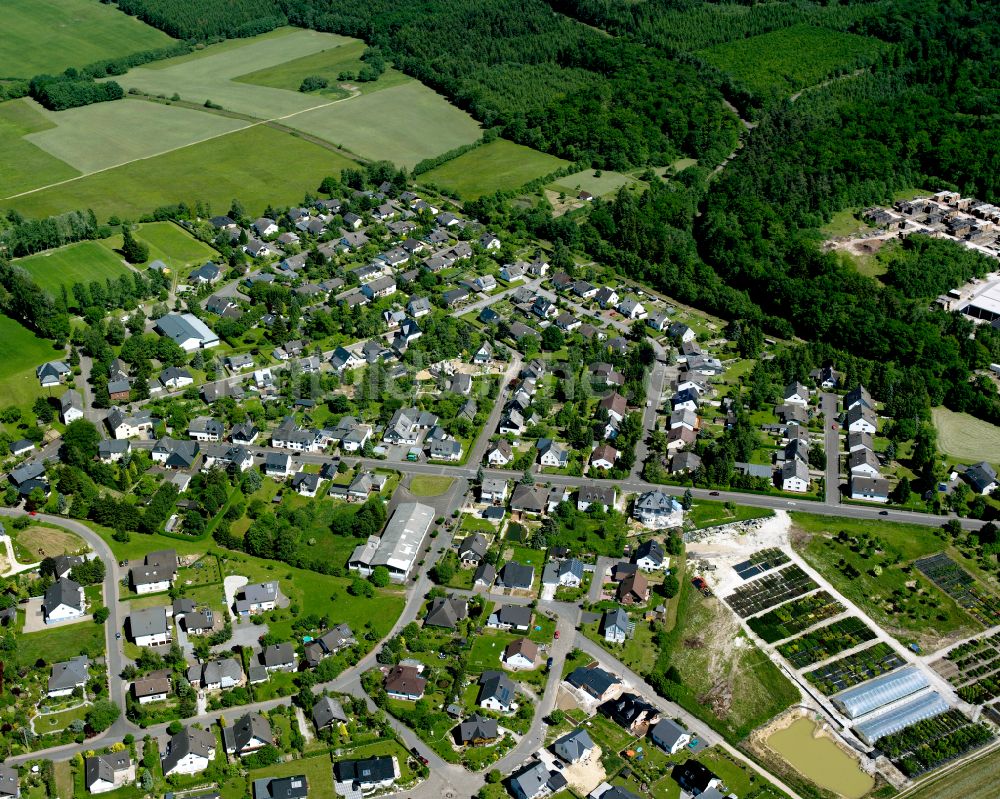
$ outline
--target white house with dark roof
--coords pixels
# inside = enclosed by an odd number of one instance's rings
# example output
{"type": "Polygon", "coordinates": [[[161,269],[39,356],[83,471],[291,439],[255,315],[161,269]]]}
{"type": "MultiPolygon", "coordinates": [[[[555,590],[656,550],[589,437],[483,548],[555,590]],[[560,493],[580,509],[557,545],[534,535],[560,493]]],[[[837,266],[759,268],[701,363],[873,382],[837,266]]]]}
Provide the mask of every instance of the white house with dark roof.
{"type": "Polygon", "coordinates": [[[56,623],[81,618],[85,611],[85,603],[84,590],[80,584],[69,578],[60,578],[46,590],[43,600],[43,607],[46,624],[56,623]]]}

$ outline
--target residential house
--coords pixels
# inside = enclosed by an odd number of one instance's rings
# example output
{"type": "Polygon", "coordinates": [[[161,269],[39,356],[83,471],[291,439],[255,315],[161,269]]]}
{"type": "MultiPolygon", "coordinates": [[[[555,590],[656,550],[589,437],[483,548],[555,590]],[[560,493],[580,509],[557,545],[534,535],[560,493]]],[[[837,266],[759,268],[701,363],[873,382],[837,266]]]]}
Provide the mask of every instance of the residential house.
{"type": "Polygon", "coordinates": [[[802,461],[796,458],[791,460],[785,461],[781,469],[780,474],[781,484],[782,490],[803,493],[808,491],[810,479],[807,465],[802,461]]]}
{"type": "MultiPolygon", "coordinates": [[[[698,469],[702,463],[701,457],[690,451],[680,451],[673,455],[670,464],[670,470],[671,474],[687,474],[692,473],[698,469]]],[[[770,477],[770,469],[768,469],[767,476],[770,477]]]]}
{"type": "Polygon", "coordinates": [[[311,667],[315,667],[326,657],[331,656],[357,643],[356,639],[350,626],[342,623],[333,627],[322,635],[305,645],[304,652],[307,664],[311,667]]]}
{"type": "Polygon", "coordinates": [[[232,429],[230,435],[230,440],[235,444],[248,446],[254,444],[260,434],[259,430],[252,421],[236,424],[232,429]]]}
{"type": "Polygon", "coordinates": [[[155,321],[155,328],[162,335],[170,338],[186,352],[218,346],[220,342],[218,336],[199,319],[190,313],[181,314],[169,313],[155,321]]]}
{"type": "Polygon", "coordinates": [[[40,383],[41,387],[46,388],[59,385],[64,379],[72,373],[71,368],[64,362],[60,360],[55,360],[44,363],[36,368],[36,376],[40,383]]]}
{"type": "Polygon", "coordinates": [[[584,565],[580,560],[573,558],[560,561],[556,568],[556,575],[558,584],[565,587],[577,588],[582,585],[584,572],[584,565]]]}
{"type": "Polygon", "coordinates": [[[456,739],[459,745],[466,746],[466,745],[477,746],[491,743],[499,737],[497,721],[475,713],[467,720],[458,725],[456,732],[456,739]]]}
{"type": "Polygon", "coordinates": [[[346,784],[351,789],[362,794],[389,788],[399,776],[398,765],[395,758],[390,756],[379,756],[365,759],[341,760],[336,762],[333,768],[335,782],[346,784]]]}
{"type": "Polygon", "coordinates": [[[277,234],[279,230],[278,226],[274,220],[266,217],[261,217],[256,220],[252,226],[257,235],[261,237],[266,237],[277,234]]]}
{"type": "Polygon", "coordinates": [[[224,425],[218,420],[210,417],[200,416],[189,421],[188,433],[190,437],[200,442],[217,442],[222,440],[224,436],[224,425]]]}
{"type": "Polygon", "coordinates": [[[619,303],[617,307],[618,312],[627,319],[632,320],[638,320],[646,318],[648,314],[644,306],[636,300],[629,299],[619,303]]]}
{"type": "Polygon", "coordinates": [[[880,477],[874,478],[861,475],[852,475],[850,479],[850,493],[851,499],[885,503],[889,502],[890,484],[888,480],[880,477]]]}
{"type": "Polygon", "coordinates": [[[146,555],[142,563],[131,567],[129,571],[129,581],[137,594],[145,594],[156,593],[169,590],[177,574],[178,562],[176,550],[170,549],[151,552],[146,555]]]}
{"type": "Polygon", "coordinates": [[[223,727],[223,735],[224,747],[227,754],[243,757],[273,743],[273,736],[271,726],[267,719],[258,713],[254,712],[245,715],[240,718],[230,727],[223,727]]]}
{"type": "Polygon", "coordinates": [[[848,440],[847,449],[850,454],[861,449],[874,450],[874,441],[872,435],[866,432],[852,432],[848,434],[848,440]]]}
{"type": "Polygon", "coordinates": [[[68,389],[60,398],[61,417],[64,424],[69,424],[84,417],[83,402],[82,396],[74,389],[68,389]]]}
{"type": "Polygon", "coordinates": [[[52,671],[47,683],[47,697],[54,698],[70,696],[76,688],[84,689],[89,679],[89,670],[90,660],[85,656],[79,656],[67,661],[53,664],[52,671]]]}
{"type": "Polygon", "coordinates": [[[997,473],[990,463],[983,461],[966,468],[963,475],[975,493],[982,495],[989,495],[995,492],[998,487],[998,482],[997,473]]]}
{"type": "Polygon", "coordinates": [[[670,325],[668,329],[668,336],[683,343],[688,342],[693,342],[696,337],[696,332],[684,323],[677,322],[670,325]]]}
{"type": "Polygon", "coordinates": [[[297,658],[292,644],[286,641],[285,643],[272,644],[263,648],[259,654],[259,661],[269,674],[277,671],[284,672],[295,671],[297,658]]]}
{"type": "Polygon", "coordinates": [[[603,701],[610,695],[615,687],[622,682],[618,677],[598,667],[578,667],[566,677],[566,681],[573,687],[588,694],[594,698],[603,701]]]}
{"type": "Polygon", "coordinates": [[[854,408],[859,406],[875,411],[875,403],[871,395],[865,387],[859,384],[856,388],[848,392],[845,396],[843,402],[845,410],[849,411],[854,408]]]}
{"type": "MultiPolygon", "coordinates": [[[[501,505],[505,503],[508,495],[509,487],[509,481],[498,478],[485,478],[480,487],[480,498],[482,502],[501,505]]],[[[509,444],[507,445],[508,453],[511,454],[509,444]]]]}
{"type": "MultiPolygon", "coordinates": [[[[506,466],[513,461],[513,450],[510,443],[504,439],[500,439],[489,446],[486,456],[488,463],[492,466],[497,466],[501,467],[506,466]]],[[[503,480],[505,489],[506,489],[507,482],[503,480]]]]}
{"type": "Polygon", "coordinates": [[[318,474],[300,472],[293,476],[291,484],[292,488],[302,496],[309,497],[315,497],[318,491],[321,480],[318,474]]]}
{"type": "Polygon", "coordinates": [[[881,464],[873,451],[868,449],[858,449],[850,452],[848,459],[848,469],[851,476],[860,476],[874,478],[881,477],[881,464]]]}
{"type": "Polygon", "coordinates": [[[473,568],[477,567],[485,555],[487,550],[487,539],[480,533],[476,533],[466,537],[459,545],[458,550],[458,558],[463,568],[473,568]]]}
{"type": "Polygon", "coordinates": [[[659,541],[651,539],[640,544],[633,554],[632,560],[641,570],[650,572],[661,571],[666,567],[668,562],[663,548],[659,541]]]}
{"type": "Polygon", "coordinates": [[[337,724],[347,724],[348,718],[339,701],[328,696],[323,696],[313,705],[312,718],[317,730],[321,730],[331,728],[337,724]]]}
{"type": "Polygon", "coordinates": [[[613,468],[617,459],[618,451],[613,447],[606,443],[598,445],[593,451],[590,460],[590,465],[592,469],[600,469],[609,470],[613,468]]]}
{"type": "Polygon", "coordinates": [[[644,604],[649,601],[650,590],[647,578],[639,571],[628,576],[619,583],[616,593],[616,599],[623,604],[627,605],[640,604],[644,604]]]}
{"type": "Polygon", "coordinates": [[[168,608],[163,606],[156,606],[133,611],[129,617],[129,624],[131,636],[135,644],[141,647],[160,646],[171,643],[172,637],[170,623],[168,619],[168,608]]]}
{"type": "Polygon", "coordinates": [[[877,417],[874,411],[862,403],[858,403],[848,410],[846,427],[849,432],[865,432],[874,435],[877,431],[877,417]]]}
{"type": "Polygon", "coordinates": [[[496,578],[496,570],[493,564],[484,561],[478,567],[474,575],[474,587],[480,587],[489,588],[494,585],[496,578]]]}
{"type": "Polygon", "coordinates": [[[531,589],[534,581],[534,570],[533,566],[521,564],[515,561],[510,561],[505,564],[501,570],[497,584],[498,587],[514,590],[526,590],[531,589]]]}
{"type": "Polygon", "coordinates": [[[535,667],[538,654],[538,645],[526,638],[518,638],[508,644],[501,658],[502,663],[512,670],[529,670],[535,667]]]}
{"type": "MultiPolygon", "coordinates": [[[[294,775],[283,777],[267,777],[255,779],[252,784],[253,799],[306,799],[310,793],[306,775],[294,775]]],[[[197,796],[190,799],[198,799],[197,796]]]]}
{"type": "Polygon", "coordinates": [[[154,426],[154,420],[148,411],[139,411],[133,414],[128,414],[120,408],[114,406],[109,412],[105,420],[108,428],[116,440],[144,437],[152,433],[154,426]]]}
{"type": "Polygon", "coordinates": [[[517,605],[502,605],[495,606],[485,625],[493,629],[512,630],[519,632],[527,632],[530,628],[533,615],[531,608],[517,605]]]}
{"type": "Polygon", "coordinates": [[[673,767],[671,774],[672,779],[678,784],[683,791],[696,797],[722,785],[721,779],[713,772],[697,760],[691,759],[673,767]]]}
{"type": "Polygon", "coordinates": [[[234,606],[236,612],[239,616],[246,617],[266,612],[276,608],[278,598],[280,594],[278,581],[270,581],[265,583],[246,584],[237,594],[234,606]]]}
{"type": "Polygon", "coordinates": [[[407,305],[407,312],[414,318],[418,318],[430,314],[432,309],[429,298],[425,297],[416,297],[411,297],[407,305]]]}
{"type": "Polygon", "coordinates": [[[658,489],[655,489],[644,493],[637,498],[633,507],[633,517],[642,524],[647,527],[659,529],[680,526],[683,521],[683,509],[679,501],[675,498],[658,489]]]}
{"type": "Polygon", "coordinates": [[[171,366],[164,369],[159,373],[158,382],[166,389],[177,390],[193,384],[194,380],[189,371],[185,369],[171,366]]]}
{"type": "Polygon", "coordinates": [[[70,578],[59,578],[45,592],[42,605],[46,624],[56,623],[81,618],[85,611],[85,603],[84,590],[80,584],[70,578]]]}
{"type": "Polygon", "coordinates": [[[690,743],[691,735],[686,729],[671,719],[664,718],[649,730],[649,736],[654,743],[670,755],[674,755],[690,743]]]}
{"type": "Polygon", "coordinates": [[[21,794],[19,780],[19,773],[17,769],[6,765],[0,764],[0,799],[20,799],[21,794]]]}
{"type": "Polygon", "coordinates": [[[578,511],[586,511],[593,505],[599,505],[606,509],[610,509],[615,507],[617,502],[617,489],[613,486],[598,486],[593,485],[581,487],[578,491],[576,506],[578,511]]]}
{"type": "Polygon", "coordinates": [[[795,404],[805,406],[809,404],[810,393],[808,388],[797,381],[793,381],[784,388],[784,404],[795,404]]]}
{"type": "Polygon", "coordinates": [[[662,332],[668,328],[670,324],[669,318],[666,312],[657,312],[647,317],[646,322],[647,326],[658,332],[662,332]]]}
{"type": "Polygon", "coordinates": [[[417,701],[423,697],[426,687],[426,679],[420,676],[420,672],[416,667],[407,665],[396,665],[387,672],[384,685],[385,691],[390,698],[408,701],[417,701]]]}
{"type": "Polygon", "coordinates": [[[135,781],[136,775],[135,765],[131,761],[129,751],[125,749],[121,751],[98,755],[89,756],[84,759],[84,785],[89,793],[96,794],[108,792],[124,786],[135,781]]]}
{"type": "Polygon", "coordinates": [[[557,442],[551,439],[544,438],[539,440],[537,445],[540,452],[540,456],[539,461],[541,466],[551,468],[565,468],[568,464],[570,452],[568,445],[557,442]]]}
{"type": "Polygon", "coordinates": [[[263,468],[264,474],[275,479],[282,480],[291,475],[295,474],[297,469],[290,455],[268,452],[265,457],[263,468]]]}
{"type": "Polygon", "coordinates": [[[654,725],[659,721],[660,711],[636,694],[625,693],[615,699],[605,702],[598,707],[598,711],[634,735],[643,735],[649,726],[654,725]]]}
{"type": "Polygon", "coordinates": [[[616,392],[612,392],[611,394],[601,399],[599,403],[598,407],[607,411],[609,418],[619,423],[623,420],[627,412],[627,402],[625,398],[616,392]]]}
{"type": "Polygon", "coordinates": [[[581,727],[574,730],[557,739],[552,746],[554,753],[567,763],[575,763],[588,760],[597,747],[585,729],[581,727]]]}
{"type": "Polygon", "coordinates": [[[482,673],[479,680],[480,688],[477,699],[477,704],[481,707],[497,712],[505,713],[509,712],[514,708],[516,695],[516,687],[509,677],[504,673],[493,670],[487,670],[482,673]]]}
{"type": "Polygon", "coordinates": [[[163,437],[152,447],[151,454],[153,462],[160,464],[167,468],[176,469],[190,469],[199,455],[200,449],[198,442],[194,440],[179,440],[163,437]]]}
{"type": "Polygon", "coordinates": [[[188,727],[171,736],[167,744],[166,750],[161,757],[161,765],[164,776],[168,777],[175,774],[193,775],[205,771],[215,758],[217,741],[214,731],[188,727]]]}
{"type": "Polygon", "coordinates": [[[438,597],[430,601],[424,619],[424,626],[430,626],[455,629],[460,621],[466,618],[468,614],[468,604],[465,599],[438,597]]]}
{"type": "Polygon", "coordinates": [[[618,607],[617,608],[606,610],[602,620],[602,628],[605,640],[610,643],[620,644],[624,644],[629,631],[629,619],[627,614],[622,608],[618,607]]]}
{"type": "Polygon", "coordinates": [[[556,793],[563,789],[567,783],[566,779],[559,770],[551,770],[542,761],[536,760],[512,775],[509,782],[511,791],[516,799],[536,799],[556,793]]]}

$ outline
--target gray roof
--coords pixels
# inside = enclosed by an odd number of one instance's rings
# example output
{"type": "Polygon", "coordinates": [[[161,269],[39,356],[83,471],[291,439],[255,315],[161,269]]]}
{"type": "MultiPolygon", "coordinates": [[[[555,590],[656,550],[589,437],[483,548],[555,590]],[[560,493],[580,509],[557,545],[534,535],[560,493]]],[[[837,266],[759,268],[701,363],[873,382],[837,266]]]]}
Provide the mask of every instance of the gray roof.
{"type": "Polygon", "coordinates": [[[273,667],[293,664],[295,659],[293,645],[287,641],[283,643],[270,645],[263,649],[260,655],[260,659],[265,667],[273,667]]]}
{"type": "Polygon", "coordinates": [[[504,605],[494,609],[489,619],[503,625],[509,625],[516,628],[530,625],[532,614],[531,608],[525,606],[511,605],[504,605]]]}
{"type": "Polygon", "coordinates": [[[557,755],[568,762],[572,763],[588,755],[596,746],[584,728],[578,728],[556,740],[552,746],[557,755]]]}
{"type": "Polygon", "coordinates": [[[337,782],[356,782],[362,784],[372,784],[394,779],[395,775],[395,769],[392,757],[386,756],[380,756],[371,758],[339,761],[334,764],[334,775],[337,782]]]}
{"type": "Polygon", "coordinates": [[[218,337],[200,320],[191,313],[179,314],[169,313],[156,321],[156,327],[162,334],[172,339],[179,344],[191,338],[197,339],[203,342],[217,341],[218,337]]]}
{"type": "Polygon", "coordinates": [[[272,731],[268,720],[258,713],[248,713],[234,722],[233,726],[224,728],[223,732],[227,750],[234,750],[238,754],[250,744],[254,738],[269,742],[272,740],[272,731]]]}
{"type": "Polygon", "coordinates": [[[43,601],[45,610],[49,613],[64,604],[72,608],[82,611],[83,607],[80,592],[80,584],[68,578],[61,578],[54,583],[46,590],[43,601]]]}
{"type": "Polygon", "coordinates": [[[331,724],[335,721],[347,722],[347,717],[339,701],[330,697],[323,697],[316,702],[313,707],[312,716],[314,722],[317,728],[323,728],[331,724]]]}
{"type": "Polygon", "coordinates": [[[502,705],[507,706],[513,702],[516,691],[515,685],[507,675],[499,671],[491,670],[483,672],[480,678],[480,689],[477,701],[481,703],[485,698],[496,698],[502,705]]]}
{"type": "Polygon", "coordinates": [[[603,619],[602,628],[606,631],[610,629],[619,629],[626,633],[629,625],[629,619],[627,613],[620,607],[606,610],[603,619]]]}
{"type": "Polygon", "coordinates": [[[438,597],[431,601],[424,619],[425,625],[454,629],[460,620],[466,618],[468,610],[468,603],[463,599],[442,598],[438,597]]]}
{"type": "Polygon", "coordinates": [[[0,765],[0,797],[17,797],[20,795],[19,782],[19,775],[17,769],[1,764],[0,765]]]}
{"type": "Polygon", "coordinates": [[[477,713],[472,716],[466,721],[460,724],[458,730],[458,739],[460,743],[470,742],[483,739],[489,740],[498,737],[498,726],[496,720],[487,718],[477,713]]]}
{"type": "Polygon", "coordinates": [[[651,738],[656,743],[666,749],[672,749],[673,747],[681,737],[689,734],[685,728],[668,718],[664,718],[655,725],[650,731],[651,738]]]}
{"type": "Polygon", "coordinates": [[[167,614],[167,608],[162,606],[156,606],[135,611],[130,614],[130,629],[134,640],[142,636],[157,635],[166,633],[168,629],[167,614]]]}
{"type": "Polygon", "coordinates": [[[113,783],[115,773],[130,768],[131,762],[128,750],[121,751],[85,758],[85,785],[88,789],[99,781],[105,781],[113,783]]]}
{"type": "Polygon", "coordinates": [[[534,577],[534,570],[532,566],[521,564],[515,561],[510,561],[502,568],[499,582],[503,587],[512,588],[531,588],[534,577]]]}
{"type": "Polygon", "coordinates": [[[72,688],[86,683],[89,677],[88,669],[90,661],[86,656],[79,656],[68,661],[53,664],[52,673],[48,681],[48,690],[51,691],[72,688]]]}
{"type": "Polygon", "coordinates": [[[209,759],[213,757],[217,742],[214,734],[210,731],[189,727],[174,735],[169,740],[167,750],[161,759],[163,771],[166,774],[176,767],[180,760],[189,754],[203,757],[209,759]]]}

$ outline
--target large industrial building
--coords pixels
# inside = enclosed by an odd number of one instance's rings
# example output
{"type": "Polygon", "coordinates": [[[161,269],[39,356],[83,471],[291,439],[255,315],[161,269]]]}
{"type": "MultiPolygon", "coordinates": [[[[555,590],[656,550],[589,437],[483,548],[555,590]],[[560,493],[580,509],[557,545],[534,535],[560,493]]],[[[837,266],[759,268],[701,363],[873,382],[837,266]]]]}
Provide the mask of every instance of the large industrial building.
{"type": "Polygon", "coordinates": [[[401,503],[390,518],[381,537],[371,536],[366,543],[357,547],[349,560],[348,567],[368,577],[376,567],[383,566],[388,569],[391,579],[398,582],[405,580],[416,559],[421,545],[434,518],[434,508],[420,503],[401,503]]]}

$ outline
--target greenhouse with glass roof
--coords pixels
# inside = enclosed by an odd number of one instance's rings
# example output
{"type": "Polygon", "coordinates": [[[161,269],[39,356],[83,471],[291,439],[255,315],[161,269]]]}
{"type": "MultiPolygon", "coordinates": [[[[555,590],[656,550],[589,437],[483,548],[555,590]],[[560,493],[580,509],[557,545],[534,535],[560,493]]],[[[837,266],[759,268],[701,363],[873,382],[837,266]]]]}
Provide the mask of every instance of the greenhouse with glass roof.
{"type": "Polygon", "coordinates": [[[941,714],[948,710],[949,706],[942,696],[935,691],[931,691],[912,700],[894,709],[858,724],[854,728],[855,732],[863,742],[873,746],[878,739],[899,731],[918,722],[941,714]]]}
{"type": "Polygon", "coordinates": [[[923,673],[916,666],[907,666],[848,689],[833,697],[831,702],[850,719],[856,719],[877,709],[911,695],[929,686],[929,682],[923,673]]]}

